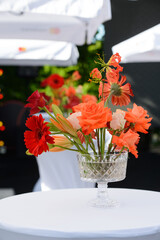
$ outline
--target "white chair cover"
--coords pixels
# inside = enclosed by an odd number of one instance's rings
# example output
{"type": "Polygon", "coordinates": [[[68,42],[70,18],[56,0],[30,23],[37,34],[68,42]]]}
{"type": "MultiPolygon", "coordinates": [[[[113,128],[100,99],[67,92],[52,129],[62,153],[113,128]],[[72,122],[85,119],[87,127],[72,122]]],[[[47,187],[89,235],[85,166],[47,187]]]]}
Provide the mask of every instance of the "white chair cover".
{"type": "MultiPolygon", "coordinates": [[[[78,162],[77,157],[75,152],[70,151],[66,150],[68,151],[58,152],[57,153],[49,152],[43,153],[37,157],[37,161],[39,169],[40,179],[40,186],[42,191],[45,191],[53,189],[74,188],[78,188],[93,187],[96,185],[93,183],[89,183],[81,181],[79,171],[78,162]]],[[[37,188],[39,187],[38,186],[37,184],[34,190],[41,190],[37,188]]]]}

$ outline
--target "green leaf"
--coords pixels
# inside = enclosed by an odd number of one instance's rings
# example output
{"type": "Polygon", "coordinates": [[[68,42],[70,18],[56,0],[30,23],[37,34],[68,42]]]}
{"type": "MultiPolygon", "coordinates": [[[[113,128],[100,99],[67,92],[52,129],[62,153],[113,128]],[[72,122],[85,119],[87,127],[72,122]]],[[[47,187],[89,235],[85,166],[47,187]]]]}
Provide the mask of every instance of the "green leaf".
{"type": "Polygon", "coordinates": [[[47,126],[49,126],[50,130],[49,128],[49,131],[54,132],[59,132],[59,129],[52,124],[53,123],[48,123],[47,126]]]}
{"type": "Polygon", "coordinates": [[[55,116],[58,114],[62,115],[63,117],[63,114],[58,106],[54,104],[52,104],[52,109],[55,116]]]}

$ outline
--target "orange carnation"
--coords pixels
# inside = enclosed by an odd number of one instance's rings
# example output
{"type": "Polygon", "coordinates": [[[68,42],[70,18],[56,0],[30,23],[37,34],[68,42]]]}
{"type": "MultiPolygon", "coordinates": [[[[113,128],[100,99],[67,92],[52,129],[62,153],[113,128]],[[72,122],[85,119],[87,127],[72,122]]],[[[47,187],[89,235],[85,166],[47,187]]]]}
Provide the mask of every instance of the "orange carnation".
{"type": "Polygon", "coordinates": [[[130,129],[125,133],[121,132],[120,136],[117,136],[113,135],[112,142],[114,144],[121,148],[123,147],[127,147],[130,152],[137,158],[138,157],[138,153],[136,144],[138,144],[139,140],[139,134],[134,132],[130,129]]]}
{"type": "Polygon", "coordinates": [[[125,119],[131,123],[134,123],[133,131],[134,130],[138,132],[147,133],[149,133],[145,130],[148,130],[151,124],[152,123],[148,123],[153,119],[148,117],[150,116],[148,115],[146,110],[142,109],[144,108],[140,106],[137,106],[134,102],[133,107],[133,109],[128,109],[130,108],[126,109],[129,111],[127,113],[126,111],[125,119]]]}
{"type": "Polygon", "coordinates": [[[107,122],[111,121],[112,119],[112,114],[110,109],[106,107],[104,107],[104,103],[103,101],[98,103],[92,102],[94,101],[90,101],[87,103],[82,103],[73,108],[75,111],[77,110],[81,112],[81,116],[77,117],[79,119],[79,123],[81,127],[84,134],[87,135],[89,134],[95,129],[106,127],[107,122]]]}

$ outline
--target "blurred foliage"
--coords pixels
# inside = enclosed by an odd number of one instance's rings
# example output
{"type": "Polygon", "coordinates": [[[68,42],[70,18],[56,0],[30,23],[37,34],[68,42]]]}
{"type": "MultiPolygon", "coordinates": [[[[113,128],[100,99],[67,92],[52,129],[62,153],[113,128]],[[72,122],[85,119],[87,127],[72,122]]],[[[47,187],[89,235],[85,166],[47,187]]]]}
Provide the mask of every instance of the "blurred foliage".
{"type": "MultiPolygon", "coordinates": [[[[1,66],[4,72],[3,76],[1,78],[0,83],[0,87],[4,94],[4,101],[12,99],[19,100],[26,103],[26,99],[30,96],[32,92],[39,88],[40,88],[40,82],[51,74],[56,73],[66,78],[72,74],[77,69],[82,77],[82,79],[76,84],[84,84],[84,93],[88,93],[93,94],[97,96],[98,91],[97,90],[98,86],[93,83],[88,82],[89,74],[93,68],[97,67],[94,61],[97,59],[97,53],[102,55],[103,47],[103,41],[95,41],[93,44],[80,46],[78,48],[80,55],[77,65],[73,66],[64,67],[46,66],[37,68],[37,75],[36,77],[25,74],[22,73],[26,71],[25,67],[1,66]]],[[[31,67],[30,69],[36,70],[35,67],[31,67]]]]}

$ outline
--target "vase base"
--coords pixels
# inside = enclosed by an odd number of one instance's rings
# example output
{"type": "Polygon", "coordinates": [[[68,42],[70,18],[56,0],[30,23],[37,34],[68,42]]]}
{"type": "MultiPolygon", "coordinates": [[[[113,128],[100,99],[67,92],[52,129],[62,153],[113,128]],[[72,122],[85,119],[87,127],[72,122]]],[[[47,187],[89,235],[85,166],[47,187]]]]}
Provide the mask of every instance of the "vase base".
{"type": "Polygon", "coordinates": [[[106,199],[102,200],[102,199],[97,198],[95,199],[94,199],[88,202],[89,205],[93,207],[102,208],[108,208],[117,207],[119,206],[119,202],[115,200],[110,199],[106,199]]]}

